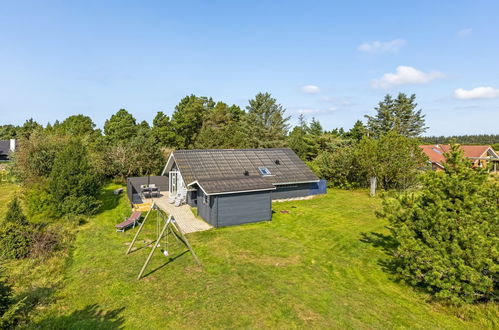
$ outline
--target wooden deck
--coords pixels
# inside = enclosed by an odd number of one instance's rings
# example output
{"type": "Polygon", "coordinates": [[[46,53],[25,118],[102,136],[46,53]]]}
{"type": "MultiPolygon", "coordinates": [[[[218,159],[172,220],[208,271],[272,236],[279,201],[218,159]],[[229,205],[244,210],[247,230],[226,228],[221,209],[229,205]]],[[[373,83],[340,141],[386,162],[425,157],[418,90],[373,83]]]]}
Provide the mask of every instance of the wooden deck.
{"type": "Polygon", "coordinates": [[[196,217],[192,212],[190,206],[184,205],[176,207],[174,204],[170,204],[167,196],[162,196],[159,198],[155,198],[153,199],[157,206],[169,214],[173,215],[177,223],[178,223],[184,234],[201,231],[209,230],[213,227],[204,221],[196,217]]]}

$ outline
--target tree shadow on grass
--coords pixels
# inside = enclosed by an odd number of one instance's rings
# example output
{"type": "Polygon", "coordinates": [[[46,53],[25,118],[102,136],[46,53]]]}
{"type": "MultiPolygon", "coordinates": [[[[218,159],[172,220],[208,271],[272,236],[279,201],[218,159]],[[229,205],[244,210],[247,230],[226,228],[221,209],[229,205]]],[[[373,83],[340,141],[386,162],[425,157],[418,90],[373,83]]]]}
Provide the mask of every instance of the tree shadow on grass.
{"type": "Polygon", "coordinates": [[[396,273],[397,264],[392,257],[394,251],[397,246],[397,243],[393,236],[381,233],[375,232],[371,232],[367,233],[361,233],[360,242],[371,244],[374,247],[379,248],[383,251],[386,256],[386,258],[378,260],[378,265],[386,272],[392,274],[396,273]]]}
{"type": "Polygon", "coordinates": [[[104,188],[101,192],[99,199],[102,203],[99,209],[98,213],[101,213],[105,211],[111,210],[115,208],[119,205],[119,203],[121,196],[125,195],[125,190],[123,193],[116,195],[114,193],[114,189],[108,188],[104,188]]]}
{"type": "Polygon", "coordinates": [[[87,306],[82,309],[74,311],[71,314],[46,318],[38,323],[34,324],[34,328],[47,329],[123,329],[123,325],[125,320],[123,316],[121,316],[125,308],[123,307],[109,311],[101,310],[97,304],[93,304],[87,306]]]}

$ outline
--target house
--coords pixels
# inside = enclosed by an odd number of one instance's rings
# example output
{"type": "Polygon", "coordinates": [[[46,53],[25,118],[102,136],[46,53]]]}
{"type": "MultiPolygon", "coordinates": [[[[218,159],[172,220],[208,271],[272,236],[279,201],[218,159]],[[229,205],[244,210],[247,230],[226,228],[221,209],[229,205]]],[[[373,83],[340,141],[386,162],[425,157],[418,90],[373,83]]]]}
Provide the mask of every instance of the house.
{"type": "Polygon", "coordinates": [[[161,176],[168,177],[168,192],[172,202],[180,197],[186,203],[197,208],[198,215],[214,227],[230,226],[245,223],[272,220],[272,200],[302,197],[326,192],[326,180],[320,180],[290,148],[273,148],[271,149],[225,149],[203,150],[177,150],[172,152],[161,176]]]}
{"type": "MultiPolygon", "coordinates": [[[[499,155],[488,145],[461,145],[460,147],[464,154],[470,160],[473,167],[487,168],[490,162],[494,163],[491,170],[496,171],[498,167],[497,164],[499,161],[499,155]]],[[[428,157],[433,169],[438,170],[443,169],[443,163],[445,159],[444,153],[449,152],[451,148],[450,145],[436,144],[438,145],[421,145],[420,147],[428,157]]]]}
{"type": "Polygon", "coordinates": [[[5,161],[9,160],[9,157],[10,153],[15,151],[16,150],[16,146],[17,144],[15,139],[12,139],[8,140],[0,140],[0,161],[5,161]]]}

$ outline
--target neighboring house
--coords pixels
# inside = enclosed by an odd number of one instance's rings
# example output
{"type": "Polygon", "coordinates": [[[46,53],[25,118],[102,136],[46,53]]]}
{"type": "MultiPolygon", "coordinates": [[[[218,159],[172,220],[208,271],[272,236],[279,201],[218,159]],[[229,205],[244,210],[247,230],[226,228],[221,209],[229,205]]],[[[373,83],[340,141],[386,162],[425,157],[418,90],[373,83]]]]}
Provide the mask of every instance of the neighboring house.
{"type": "MultiPolygon", "coordinates": [[[[460,147],[466,157],[470,160],[473,167],[487,168],[490,162],[492,162],[492,169],[494,172],[498,170],[499,155],[488,145],[461,145],[460,147]]],[[[420,147],[428,157],[433,169],[438,170],[443,169],[443,162],[445,162],[445,158],[444,154],[450,151],[451,147],[448,145],[436,144],[438,145],[421,145],[420,147]]]]}
{"type": "Polygon", "coordinates": [[[197,207],[198,215],[213,226],[218,227],[261,221],[272,220],[272,200],[302,197],[326,192],[326,180],[320,180],[290,148],[276,148],[274,149],[225,149],[203,150],[181,150],[173,151],[161,175],[168,177],[168,188],[170,198],[183,198],[187,204],[197,207]]]}
{"type": "Polygon", "coordinates": [[[10,153],[15,151],[16,149],[16,144],[17,144],[15,139],[12,139],[8,140],[0,140],[0,161],[4,161],[9,160],[9,157],[10,153]]]}

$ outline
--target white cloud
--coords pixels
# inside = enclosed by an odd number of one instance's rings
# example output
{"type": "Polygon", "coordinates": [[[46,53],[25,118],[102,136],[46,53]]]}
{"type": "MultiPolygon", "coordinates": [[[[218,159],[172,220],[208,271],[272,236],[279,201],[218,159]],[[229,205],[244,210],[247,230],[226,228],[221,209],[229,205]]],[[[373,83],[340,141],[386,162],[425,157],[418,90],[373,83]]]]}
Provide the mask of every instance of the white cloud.
{"type": "Polygon", "coordinates": [[[471,28],[466,28],[459,30],[457,34],[458,34],[459,37],[463,38],[468,36],[472,34],[473,29],[471,28]]]}
{"type": "Polygon", "coordinates": [[[427,73],[420,71],[413,67],[407,66],[398,66],[396,69],[396,73],[385,73],[381,78],[370,81],[373,88],[381,88],[385,89],[393,86],[409,84],[423,84],[428,83],[436,79],[445,77],[443,73],[438,71],[431,71],[427,73]]]}
{"type": "Polygon", "coordinates": [[[368,42],[361,44],[357,47],[359,51],[365,52],[378,53],[391,52],[395,52],[403,46],[407,44],[407,41],[403,39],[394,39],[394,40],[384,42],[378,41],[368,42]]]}
{"type": "Polygon", "coordinates": [[[302,92],[308,94],[316,94],[320,92],[321,90],[318,86],[314,85],[304,85],[306,86],[302,86],[301,89],[302,92]]]}
{"type": "Polygon", "coordinates": [[[499,97],[499,89],[491,87],[486,87],[482,86],[478,87],[468,90],[464,90],[466,89],[459,88],[454,91],[454,98],[464,100],[475,99],[491,99],[499,97]]]}
{"type": "Polygon", "coordinates": [[[296,111],[298,114],[309,115],[323,115],[330,114],[338,109],[335,107],[331,107],[326,109],[306,108],[301,108],[296,110],[296,111]]]}

